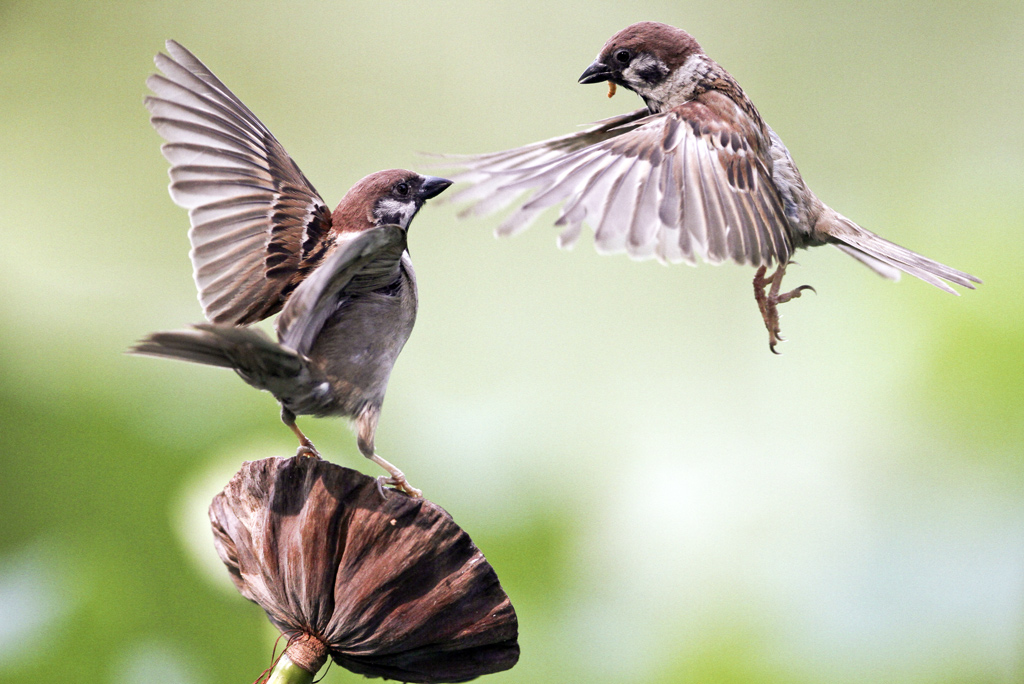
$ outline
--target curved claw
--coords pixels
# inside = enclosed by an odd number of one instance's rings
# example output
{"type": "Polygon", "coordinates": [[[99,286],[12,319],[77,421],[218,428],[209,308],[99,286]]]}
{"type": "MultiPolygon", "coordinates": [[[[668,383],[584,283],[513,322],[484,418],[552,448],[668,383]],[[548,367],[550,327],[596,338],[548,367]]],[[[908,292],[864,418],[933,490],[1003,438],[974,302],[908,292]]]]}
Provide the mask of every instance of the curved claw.
{"type": "Polygon", "coordinates": [[[321,459],[321,455],[311,443],[307,445],[301,445],[297,448],[296,457],[303,456],[319,459],[321,459]]]}
{"type": "Polygon", "coordinates": [[[809,290],[817,294],[815,288],[809,285],[803,285],[785,293],[780,293],[781,282],[787,267],[797,262],[789,262],[785,264],[780,264],[771,276],[766,277],[766,266],[759,267],[753,281],[755,298],[769,334],[769,346],[772,353],[779,355],[775,345],[786,340],[780,333],[778,306],[793,299],[799,298],[804,290],[809,290]]]}

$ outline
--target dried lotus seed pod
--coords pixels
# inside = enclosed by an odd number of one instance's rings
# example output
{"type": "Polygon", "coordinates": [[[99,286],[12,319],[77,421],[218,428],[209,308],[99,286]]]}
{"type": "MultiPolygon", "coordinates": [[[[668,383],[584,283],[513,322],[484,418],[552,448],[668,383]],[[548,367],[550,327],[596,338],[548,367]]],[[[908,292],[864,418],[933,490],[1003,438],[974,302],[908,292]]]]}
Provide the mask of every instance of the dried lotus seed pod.
{"type": "Polygon", "coordinates": [[[354,673],[409,682],[460,682],[511,668],[519,658],[517,617],[493,570],[471,539],[442,508],[428,501],[394,494],[382,497],[374,479],[322,460],[306,456],[246,462],[212,503],[209,511],[217,550],[241,594],[261,606],[275,626],[290,639],[286,660],[315,675],[328,657],[354,673]]]}

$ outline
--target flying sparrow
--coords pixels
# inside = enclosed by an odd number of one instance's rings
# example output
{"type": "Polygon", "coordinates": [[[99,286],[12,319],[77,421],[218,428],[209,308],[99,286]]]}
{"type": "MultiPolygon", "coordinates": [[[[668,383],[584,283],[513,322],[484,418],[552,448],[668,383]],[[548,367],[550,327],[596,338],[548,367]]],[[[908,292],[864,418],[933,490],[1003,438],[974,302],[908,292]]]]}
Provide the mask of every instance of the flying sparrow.
{"type": "Polygon", "coordinates": [[[981,280],[892,243],[863,228],[826,206],[806,186],[786,147],[726,70],[706,55],[693,37],[684,31],[661,23],[643,22],[626,27],[611,38],[579,79],[580,84],[608,82],[610,98],[618,85],[638,93],[647,107],[601,121],[583,131],[498,153],[459,157],[457,164],[465,170],[452,180],[474,184],[451,199],[472,202],[462,214],[486,215],[512,203],[526,190],[534,193],[496,229],[499,236],[523,231],[544,209],[563,204],[555,225],[565,227],[559,238],[559,246],[573,246],[585,221],[595,230],[595,247],[604,254],[626,251],[632,258],[695,264],[696,256],[714,264],[727,259],[756,266],[754,289],[773,353],[780,336],[777,305],[800,296],[806,285],[780,294],[782,278],[796,248],[832,244],[888,279],[897,280],[901,270],[956,295],[946,281],[970,288],[981,280]],[[765,275],[774,262],[778,266],[770,276],[765,275]]]}
{"type": "Polygon", "coordinates": [[[171,198],[189,210],[191,254],[200,302],[209,321],[186,330],[153,333],[129,351],[234,369],[250,385],[271,392],[282,405],[281,418],[300,440],[299,452],[318,456],[317,450],[296,425],[296,415],[346,416],[354,420],[359,451],[391,473],[385,482],[417,497],[421,493],[409,485],[402,472],[374,452],[374,437],[390,372],[413,327],[417,308],[416,282],[406,243],[408,226],[425,201],[440,194],[452,182],[403,170],[380,171],[364,178],[348,191],[333,213],[272,134],[210,70],[177,42],[167,41],[170,57],[158,54],[155,62],[164,74],[151,76],[147,83],[157,96],[146,99],[154,127],[168,141],[161,150],[171,163],[171,198]],[[276,343],[260,330],[240,327],[279,312],[276,343]]]}

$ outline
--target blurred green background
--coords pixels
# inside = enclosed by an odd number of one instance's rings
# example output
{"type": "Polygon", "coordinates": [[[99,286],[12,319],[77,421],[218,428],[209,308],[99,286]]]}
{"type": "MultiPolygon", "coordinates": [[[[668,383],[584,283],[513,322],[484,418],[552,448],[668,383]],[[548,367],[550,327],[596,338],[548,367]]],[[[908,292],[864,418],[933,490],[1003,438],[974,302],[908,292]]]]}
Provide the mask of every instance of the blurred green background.
{"type": "MultiPolygon", "coordinates": [[[[1024,194],[1024,4],[1018,2],[513,2],[6,2],[0,4],[0,454],[0,681],[153,682],[191,684],[252,681],[268,663],[274,634],[258,608],[238,597],[213,552],[204,508],[242,460],[295,452],[274,401],[227,372],[122,354],[142,334],[201,320],[188,261],[187,216],[167,196],[166,164],[142,103],[153,54],[172,36],[202,58],[276,134],[331,206],[361,176],[386,167],[427,167],[417,152],[487,152],[522,145],[640,105],[631,93],[575,84],[608,36],[635,20],[659,20],[685,28],[737,78],[793,154],[810,186],[831,206],[886,237],[984,279],[980,290],[954,298],[909,277],[894,286],[833,249],[801,253],[786,282],[814,284],[819,294],[783,306],[784,356],[772,357],[750,289],[751,270],[732,266],[671,267],[595,255],[587,240],[572,252],[559,252],[549,220],[510,241],[491,237],[498,218],[457,222],[452,205],[426,207],[409,237],[422,292],[419,323],[393,374],[377,446],[465,527],[496,568],[520,616],[522,659],[493,682],[1024,682],[1024,272],[1021,267],[1024,194]]],[[[330,459],[374,475],[342,421],[304,419],[299,424],[330,459]]],[[[325,682],[361,680],[334,667],[325,682]]]]}

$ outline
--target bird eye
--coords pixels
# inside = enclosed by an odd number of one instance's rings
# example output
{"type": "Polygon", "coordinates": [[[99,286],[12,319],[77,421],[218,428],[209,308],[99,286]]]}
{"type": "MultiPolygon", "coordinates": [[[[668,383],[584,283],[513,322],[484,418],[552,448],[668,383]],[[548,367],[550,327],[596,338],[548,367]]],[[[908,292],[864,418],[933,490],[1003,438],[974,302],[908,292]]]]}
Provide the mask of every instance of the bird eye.
{"type": "Polygon", "coordinates": [[[621,49],[614,54],[614,59],[619,63],[623,65],[628,65],[631,59],[631,55],[630,51],[625,49],[621,49]]]}
{"type": "Polygon", "coordinates": [[[409,185],[405,182],[401,182],[396,184],[393,189],[394,193],[400,196],[407,196],[409,192],[409,185]]]}

